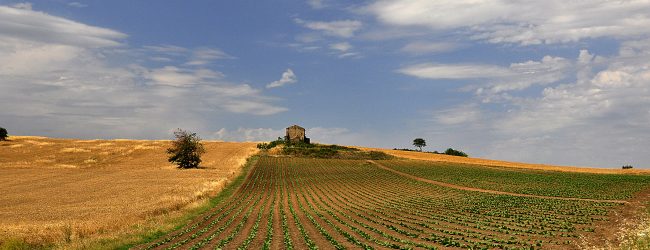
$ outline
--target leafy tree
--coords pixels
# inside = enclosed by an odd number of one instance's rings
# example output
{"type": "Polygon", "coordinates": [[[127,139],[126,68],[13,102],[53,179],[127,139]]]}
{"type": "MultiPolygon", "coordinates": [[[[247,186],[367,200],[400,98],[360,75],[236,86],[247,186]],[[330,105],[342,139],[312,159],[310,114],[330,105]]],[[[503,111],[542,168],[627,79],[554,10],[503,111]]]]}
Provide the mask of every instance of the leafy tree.
{"type": "Polygon", "coordinates": [[[8,133],[6,129],[1,127],[0,128],[0,141],[4,141],[8,137],[8,133]]]}
{"type": "Polygon", "coordinates": [[[455,150],[452,148],[448,148],[444,153],[444,154],[456,156],[467,157],[469,156],[465,153],[459,150],[455,150]]]}
{"type": "Polygon", "coordinates": [[[172,142],[172,147],[167,149],[167,152],[170,156],[168,160],[169,162],[177,164],[179,168],[197,168],[201,162],[200,156],[205,152],[203,145],[200,138],[194,133],[189,132],[184,130],[178,129],[174,133],[176,140],[172,142]]]}
{"type": "Polygon", "coordinates": [[[420,151],[422,151],[422,147],[426,147],[426,141],[424,139],[420,138],[416,138],[415,140],[414,138],[413,144],[414,146],[419,148],[420,151]]]}

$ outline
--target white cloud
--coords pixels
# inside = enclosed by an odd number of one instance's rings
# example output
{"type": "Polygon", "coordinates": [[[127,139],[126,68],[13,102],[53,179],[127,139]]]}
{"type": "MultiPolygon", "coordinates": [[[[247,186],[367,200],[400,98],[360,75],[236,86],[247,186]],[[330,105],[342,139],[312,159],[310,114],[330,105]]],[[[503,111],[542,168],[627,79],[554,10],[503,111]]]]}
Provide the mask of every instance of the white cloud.
{"type": "Polygon", "coordinates": [[[0,6],[0,34],[2,34],[1,40],[22,40],[37,43],[57,44],[62,45],[76,46],[88,48],[95,48],[115,46],[121,45],[120,40],[126,38],[126,34],[113,30],[99,27],[91,26],[63,18],[50,15],[40,12],[27,9],[20,9],[3,6],[0,6]]]}
{"type": "Polygon", "coordinates": [[[218,140],[231,141],[271,141],[284,136],[284,129],[260,128],[241,128],[241,127],[236,130],[232,131],[225,128],[222,128],[213,134],[213,138],[218,140]]]}
{"type": "Polygon", "coordinates": [[[424,64],[419,64],[406,67],[398,70],[400,73],[420,78],[429,79],[461,79],[484,78],[502,77],[511,75],[512,73],[509,69],[502,67],[491,65],[469,64],[434,64],[426,63],[424,64]]]}
{"type": "Polygon", "coordinates": [[[78,2],[69,2],[67,5],[71,7],[80,8],[84,8],[88,6],[89,5],[78,2]]]}
{"type": "Polygon", "coordinates": [[[573,66],[571,62],[565,58],[559,57],[545,56],[539,61],[528,61],[520,63],[513,63],[506,67],[494,65],[476,64],[433,64],[427,63],[408,66],[398,70],[398,72],[407,75],[425,79],[449,79],[453,80],[476,79],[482,79],[484,83],[482,85],[474,87],[478,94],[485,95],[488,100],[492,95],[504,92],[525,89],[536,84],[543,85],[557,82],[565,78],[568,72],[573,66]]]}
{"type": "Polygon", "coordinates": [[[473,39],[484,40],[494,43],[512,43],[525,45],[575,42],[583,39],[615,36],[619,38],[640,36],[650,34],[650,2],[643,0],[620,1],[597,0],[588,2],[555,0],[543,1],[506,1],[502,0],[490,1],[460,0],[429,1],[424,0],[382,0],[373,3],[366,7],[365,11],[374,15],[383,23],[394,26],[423,27],[433,31],[463,30],[469,33],[473,39]]]}
{"type": "MultiPolygon", "coordinates": [[[[283,138],[285,134],[285,129],[261,128],[244,128],[240,127],[235,130],[230,130],[223,128],[212,134],[211,138],[218,140],[231,141],[269,141],[276,140],[278,137],[283,138]]],[[[354,140],[359,138],[359,135],[354,134],[348,129],[335,127],[331,128],[325,127],[314,127],[310,128],[306,128],[306,136],[310,138],[312,142],[325,143],[335,143],[343,141],[350,142],[350,139],[354,140]]]]}
{"type": "Polygon", "coordinates": [[[152,84],[158,84],[179,87],[189,86],[208,83],[216,79],[223,77],[222,73],[206,69],[192,70],[183,69],[173,66],[164,66],[166,67],[151,70],[144,76],[151,81],[152,84]]]}
{"type": "Polygon", "coordinates": [[[185,64],[190,65],[205,65],[210,63],[215,60],[224,59],[232,59],[235,58],[218,49],[210,48],[200,48],[193,51],[192,59],[185,64]]]}
{"type": "Polygon", "coordinates": [[[293,71],[291,69],[287,69],[282,75],[280,80],[274,81],[266,85],[266,88],[272,88],[284,86],[284,85],[293,83],[297,82],[297,78],[293,71]]]}
{"type": "Polygon", "coordinates": [[[342,52],[346,52],[352,48],[352,45],[347,42],[343,42],[339,43],[336,43],[330,44],[330,48],[337,51],[342,52]]]}
{"type": "MultiPolygon", "coordinates": [[[[650,147],[650,133],[647,129],[650,119],[650,54],[647,49],[648,40],[627,41],[621,45],[619,55],[603,58],[584,50],[569,64],[575,66],[575,78],[566,78],[562,83],[547,87],[539,92],[530,91],[521,95],[513,94],[513,98],[500,104],[502,108],[496,108],[492,105],[483,103],[478,99],[436,113],[429,133],[440,141],[459,144],[482,157],[531,162],[606,167],[619,167],[624,164],[632,164],[636,167],[646,167],[650,159],[650,155],[640,153],[639,149],[650,147]]],[[[526,68],[539,68],[539,64],[554,64],[552,59],[532,63],[512,64],[526,68]]]]}
{"type": "Polygon", "coordinates": [[[307,4],[311,7],[315,9],[321,9],[325,7],[326,7],[325,0],[307,0],[307,4]]]}
{"type": "Polygon", "coordinates": [[[463,105],[435,112],[434,114],[434,118],[437,123],[444,125],[457,125],[471,123],[476,121],[479,119],[481,111],[476,104],[470,104],[468,105],[463,105]]]}
{"type": "Polygon", "coordinates": [[[412,54],[426,54],[450,52],[455,50],[460,47],[457,43],[443,42],[429,42],[417,41],[415,42],[411,42],[401,48],[401,51],[406,52],[412,54]]]}
{"type": "Polygon", "coordinates": [[[355,20],[343,20],[327,22],[307,21],[297,18],[293,20],[298,24],[310,29],[323,32],[325,35],[337,37],[348,38],[353,37],[355,32],[362,28],[362,22],[355,20]]]}
{"type": "MultiPolygon", "coordinates": [[[[196,51],[180,47],[168,46],[151,46],[145,49],[129,48],[120,41],[127,36],[118,31],[87,25],[41,12],[0,6],[0,99],[2,126],[11,127],[17,133],[42,134],[54,136],[159,138],[168,135],[169,129],[177,127],[201,129],[215,119],[229,114],[270,115],[288,110],[275,104],[277,99],[266,96],[261,91],[246,84],[233,83],[226,80],[220,72],[203,68],[191,68],[175,65],[152,68],[135,63],[162,53],[174,54],[167,59],[176,61],[180,65],[196,51]]],[[[201,54],[213,59],[220,55],[213,50],[201,54]]]]}
{"type": "Polygon", "coordinates": [[[13,8],[29,10],[32,10],[32,3],[24,2],[20,3],[17,3],[12,5],[13,8]]]}

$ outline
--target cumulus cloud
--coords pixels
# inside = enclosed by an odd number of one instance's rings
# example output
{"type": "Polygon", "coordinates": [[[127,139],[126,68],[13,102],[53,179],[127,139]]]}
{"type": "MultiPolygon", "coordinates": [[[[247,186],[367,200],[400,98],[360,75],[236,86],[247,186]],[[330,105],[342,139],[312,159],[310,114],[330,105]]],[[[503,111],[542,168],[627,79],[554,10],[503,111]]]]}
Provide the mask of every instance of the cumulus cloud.
{"type": "Polygon", "coordinates": [[[650,27],[650,3],[644,0],[624,1],[614,1],[600,0],[587,2],[554,0],[533,2],[527,1],[487,1],[459,0],[440,1],[382,0],[366,6],[364,10],[373,15],[383,23],[394,26],[417,27],[423,27],[433,31],[440,32],[451,30],[462,30],[472,35],[472,39],[483,40],[493,43],[511,43],[524,45],[562,43],[573,42],[590,38],[610,37],[614,36],[618,38],[631,37],[650,34],[650,30],[645,27],[650,27]]]}
{"type": "MultiPolygon", "coordinates": [[[[3,126],[14,128],[15,133],[40,134],[56,136],[92,137],[141,137],[158,138],[169,134],[169,129],[177,127],[202,128],[210,117],[230,114],[269,115],[288,110],[275,104],[277,100],[246,84],[234,83],[224,79],[223,74],[217,71],[183,63],[175,57],[192,58],[197,50],[173,46],[152,46],[142,49],[129,47],[122,42],[126,35],[118,31],[88,25],[37,11],[0,6],[0,103],[3,126]],[[163,53],[170,55],[162,67],[151,67],[138,64],[142,57],[148,58],[163,53]]],[[[208,55],[206,59],[214,59],[222,55],[214,50],[202,50],[199,55],[208,55]]]]}
{"type": "MultiPolygon", "coordinates": [[[[624,164],[631,164],[641,167],[647,167],[650,156],[639,154],[638,148],[649,148],[650,134],[646,128],[650,121],[650,83],[650,56],[647,52],[648,40],[627,41],[621,45],[619,54],[608,58],[603,58],[584,50],[570,63],[574,68],[574,76],[539,91],[522,95],[512,94],[516,97],[502,103],[503,108],[495,108],[480,101],[481,96],[476,100],[435,113],[430,134],[435,134],[438,140],[465,145],[469,151],[478,153],[482,157],[553,164],[565,164],[604,167],[618,167],[624,164]],[[450,134],[445,131],[459,131],[455,134],[450,134]]],[[[532,63],[524,63],[525,69],[532,63]]]]}
{"type": "Polygon", "coordinates": [[[293,83],[297,82],[297,78],[293,71],[291,69],[287,69],[282,75],[280,80],[274,81],[266,85],[266,88],[274,88],[284,86],[284,85],[293,83]]]}
{"type": "Polygon", "coordinates": [[[297,18],[293,20],[298,24],[299,24],[309,29],[323,32],[324,35],[337,37],[348,38],[353,37],[355,32],[362,28],[362,22],[355,20],[343,20],[327,22],[317,21],[307,21],[297,18]]]}

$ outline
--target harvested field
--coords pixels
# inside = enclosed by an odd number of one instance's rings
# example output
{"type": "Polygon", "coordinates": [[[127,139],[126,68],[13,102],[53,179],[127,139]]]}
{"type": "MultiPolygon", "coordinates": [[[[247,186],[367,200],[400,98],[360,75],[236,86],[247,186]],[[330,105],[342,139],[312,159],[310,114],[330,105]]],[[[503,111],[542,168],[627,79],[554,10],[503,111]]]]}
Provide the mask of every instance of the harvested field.
{"type": "MultiPolygon", "coordinates": [[[[487,249],[577,249],[584,242],[600,242],[603,238],[614,237],[622,215],[629,220],[633,215],[630,204],[640,204],[637,199],[648,199],[647,195],[640,197],[636,194],[625,202],[612,201],[559,199],[542,196],[529,197],[468,190],[454,186],[441,185],[408,177],[387,169],[386,164],[392,168],[396,160],[380,160],[376,161],[282,157],[261,157],[251,168],[246,180],[235,194],[186,226],[149,243],[141,245],[136,249],[282,249],[357,249],[413,248],[436,249],[458,248],[487,249]]],[[[640,189],[649,190],[650,181],[646,181],[640,189]]],[[[406,168],[404,160],[398,160],[401,167],[406,168]]],[[[422,162],[410,161],[414,166],[422,162]]]]}
{"type": "Polygon", "coordinates": [[[567,172],[586,173],[609,174],[650,174],[650,170],[644,169],[628,169],[624,170],[618,168],[614,169],[606,168],[595,168],[571,166],[560,166],[514,162],[495,160],[477,158],[453,156],[449,155],[428,153],[412,151],[407,151],[375,148],[357,147],[357,148],[368,151],[380,151],[395,156],[404,158],[440,162],[444,162],[491,166],[516,168],[534,169],[567,172]]]}
{"type": "Polygon", "coordinates": [[[201,169],[179,170],[167,162],[166,148],[170,145],[170,141],[128,140],[77,140],[22,136],[12,136],[10,141],[0,142],[0,215],[0,238],[23,239],[31,244],[64,244],[80,240],[113,235],[120,232],[131,230],[131,225],[138,225],[146,219],[196,206],[206,197],[214,195],[238,173],[248,157],[257,152],[254,143],[204,142],[206,150],[201,169]]]}

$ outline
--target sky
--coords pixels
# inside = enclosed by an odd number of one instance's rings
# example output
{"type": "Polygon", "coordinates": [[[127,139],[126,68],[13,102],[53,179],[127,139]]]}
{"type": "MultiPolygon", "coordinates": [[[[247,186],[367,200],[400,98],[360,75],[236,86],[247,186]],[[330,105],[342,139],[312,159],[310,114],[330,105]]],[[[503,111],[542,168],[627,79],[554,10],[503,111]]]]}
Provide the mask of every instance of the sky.
{"type": "Polygon", "coordinates": [[[0,0],[0,123],[10,134],[89,139],[101,138],[171,139],[174,128],[190,130],[206,140],[263,141],[283,136],[285,128],[295,123],[307,128],[307,136],[316,142],[389,148],[413,148],[412,140],[419,137],[427,140],[426,150],[460,149],[473,157],[551,164],[617,168],[630,164],[638,168],[650,168],[650,0],[609,1],[413,0],[341,1],[330,0],[226,1],[79,1],[57,0],[24,2],[0,0]]]}

